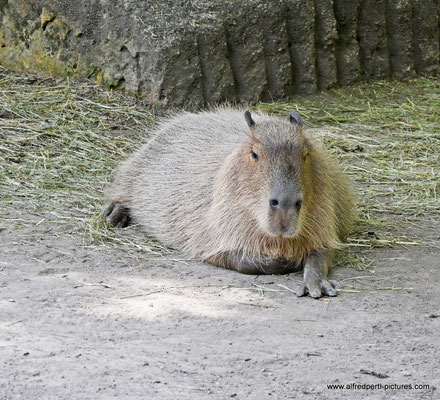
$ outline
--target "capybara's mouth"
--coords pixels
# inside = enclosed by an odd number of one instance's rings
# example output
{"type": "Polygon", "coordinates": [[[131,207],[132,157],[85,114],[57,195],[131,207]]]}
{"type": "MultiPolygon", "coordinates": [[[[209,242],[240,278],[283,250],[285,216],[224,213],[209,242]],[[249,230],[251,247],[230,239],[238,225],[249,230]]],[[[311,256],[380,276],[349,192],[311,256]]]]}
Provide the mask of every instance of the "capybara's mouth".
{"type": "Polygon", "coordinates": [[[290,238],[294,236],[296,231],[296,222],[294,221],[287,225],[281,224],[271,224],[270,228],[269,229],[269,233],[272,237],[273,236],[284,238],[290,238]]]}

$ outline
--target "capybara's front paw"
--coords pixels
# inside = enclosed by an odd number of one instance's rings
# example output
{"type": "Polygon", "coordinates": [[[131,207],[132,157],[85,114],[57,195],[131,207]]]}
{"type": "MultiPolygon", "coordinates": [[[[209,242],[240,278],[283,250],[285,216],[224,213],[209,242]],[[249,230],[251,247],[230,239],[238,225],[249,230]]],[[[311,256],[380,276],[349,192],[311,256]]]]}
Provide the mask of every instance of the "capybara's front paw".
{"type": "Polygon", "coordinates": [[[323,276],[322,277],[310,275],[306,275],[304,278],[304,282],[300,289],[296,293],[298,297],[304,296],[308,294],[311,297],[316,299],[324,296],[328,296],[332,297],[337,296],[336,284],[323,276]]]}
{"type": "Polygon", "coordinates": [[[131,220],[129,208],[122,204],[118,202],[114,201],[115,202],[110,202],[105,205],[102,212],[107,221],[113,225],[120,228],[126,227],[130,224],[131,220]]]}

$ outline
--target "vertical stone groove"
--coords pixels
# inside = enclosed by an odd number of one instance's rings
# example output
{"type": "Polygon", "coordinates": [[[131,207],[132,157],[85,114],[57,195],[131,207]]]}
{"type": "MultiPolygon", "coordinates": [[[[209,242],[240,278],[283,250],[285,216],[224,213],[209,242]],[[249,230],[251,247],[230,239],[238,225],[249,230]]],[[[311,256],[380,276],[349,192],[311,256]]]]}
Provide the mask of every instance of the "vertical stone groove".
{"type": "Polygon", "coordinates": [[[205,64],[203,58],[201,54],[201,46],[199,38],[197,38],[197,44],[196,42],[197,49],[197,53],[199,61],[200,71],[200,82],[203,99],[204,106],[206,106],[208,102],[207,101],[208,95],[206,91],[207,91],[206,73],[205,68],[205,64]]]}
{"type": "Polygon", "coordinates": [[[238,66],[236,65],[236,61],[232,44],[229,32],[228,31],[227,27],[226,26],[224,30],[225,32],[225,36],[227,48],[227,56],[229,61],[233,79],[234,85],[234,94],[235,96],[234,101],[239,101],[239,92],[240,94],[239,85],[240,85],[238,76],[239,76],[238,66]]]}

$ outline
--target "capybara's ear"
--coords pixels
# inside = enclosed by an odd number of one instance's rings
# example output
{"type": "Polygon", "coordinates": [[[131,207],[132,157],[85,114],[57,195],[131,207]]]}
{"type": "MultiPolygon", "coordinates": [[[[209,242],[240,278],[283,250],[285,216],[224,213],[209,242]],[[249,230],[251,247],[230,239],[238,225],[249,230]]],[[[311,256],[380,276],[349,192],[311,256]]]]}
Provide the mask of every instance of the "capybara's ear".
{"type": "Polygon", "coordinates": [[[254,119],[253,121],[250,111],[245,111],[244,115],[245,117],[245,119],[249,127],[249,128],[253,128],[255,125],[254,119]]]}
{"type": "Polygon", "coordinates": [[[293,124],[297,125],[301,127],[302,127],[302,119],[299,113],[293,111],[289,113],[290,122],[293,124]]]}

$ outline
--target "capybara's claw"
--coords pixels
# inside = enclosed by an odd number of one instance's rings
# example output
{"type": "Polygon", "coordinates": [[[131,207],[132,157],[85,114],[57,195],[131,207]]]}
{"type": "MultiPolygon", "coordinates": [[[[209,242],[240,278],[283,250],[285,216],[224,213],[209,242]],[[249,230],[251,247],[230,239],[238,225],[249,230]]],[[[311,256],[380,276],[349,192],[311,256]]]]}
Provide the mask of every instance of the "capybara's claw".
{"type": "Polygon", "coordinates": [[[131,221],[129,210],[127,207],[117,202],[112,202],[107,204],[104,208],[102,212],[107,221],[111,224],[119,228],[123,228],[129,225],[131,221]]]}
{"type": "Polygon", "coordinates": [[[332,297],[337,296],[337,292],[335,287],[332,281],[331,281],[326,278],[324,278],[321,283],[322,293],[327,296],[332,297]]]}
{"type": "Polygon", "coordinates": [[[299,298],[308,294],[311,297],[316,299],[323,296],[327,296],[332,297],[337,296],[337,292],[335,289],[335,284],[324,277],[321,280],[317,279],[307,279],[296,293],[299,298]]]}
{"type": "Polygon", "coordinates": [[[110,215],[114,208],[115,204],[116,203],[110,202],[112,203],[108,203],[103,207],[102,212],[103,216],[106,218],[110,215]]]}

